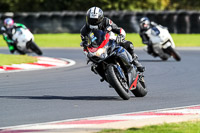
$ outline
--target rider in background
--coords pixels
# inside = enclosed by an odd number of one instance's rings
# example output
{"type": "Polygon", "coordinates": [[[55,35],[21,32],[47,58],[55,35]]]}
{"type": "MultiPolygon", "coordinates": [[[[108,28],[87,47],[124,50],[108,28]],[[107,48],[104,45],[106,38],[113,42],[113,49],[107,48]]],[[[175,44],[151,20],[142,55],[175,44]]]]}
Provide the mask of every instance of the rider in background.
{"type": "Polygon", "coordinates": [[[142,17],[140,20],[140,33],[139,31],[140,36],[142,39],[143,44],[145,44],[149,47],[147,47],[147,51],[148,53],[153,55],[155,58],[157,55],[153,50],[152,43],[148,36],[147,37],[146,31],[150,29],[151,28],[153,28],[158,25],[156,23],[151,21],[150,23],[150,20],[146,17],[142,17]]]}
{"type": "Polygon", "coordinates": [[[104,17],[103,12],[100,8],[96,7],[92,7],[87,11],[86,18],[86,24],[82,27],[81,32],[81,37],[82,41],[80,45],[83,47],[88,45],[88,41],[87,37],[90,32],[94,29],[98,29],[104,31],[111,31],[115,33],[116,34],[118,34],[116,40],[116,42],[126,49],[132,56],[133,58],[133,64],[137,67],[138,71],[143,72],[144,72],[145,68],[138,62],[137,56],[134,52],[134,48],[132,42],[128,41],[125,40],[125,38],[126,34],[124,30],[116,25],[113,21],[106,17],[104,17]]]}
{"type": "MultiPolygon", "coordinates": [[[[26,26],[22,24],[18,23],[14,23],[14,20],[11,18],[6,18],[4,21],[4,26],[1,27],[1,32],[3,36],[3,37],[7,44],[9,49],[12,54],[15,52],[16,48],[16,44],[17,42],[13,40],[12,39],[13,33],[14,35],[13,31],[14,33],[13,29],[19,28],[21,27],[25,29],[26,29],[26,26]]],[[[25,54],[25,53],[19,50],[17,51],[21,54],[25,54]]]]}

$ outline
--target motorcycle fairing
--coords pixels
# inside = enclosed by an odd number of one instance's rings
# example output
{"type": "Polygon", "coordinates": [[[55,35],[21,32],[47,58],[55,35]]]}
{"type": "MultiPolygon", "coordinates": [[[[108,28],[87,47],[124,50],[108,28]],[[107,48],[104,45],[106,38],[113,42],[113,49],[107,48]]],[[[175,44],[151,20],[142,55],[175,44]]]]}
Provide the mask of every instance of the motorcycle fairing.
{"type": "Polygon", "coordinates": [[[170,40],[167,40],[166,42],[162,44],[162,48],[165,49],[166,49],[171,46],[171,44],[170,40]]]}
{"type": "Polygon", "coordinates": [[[32,33],[27,29],[21,28],[22,27],[16,29],[14,34],[12,38],[13,40],[17,40],[18,44],[17,42],[17,48],[22,51],[28,51],[26,52],[30,51],[27,49],[27,42],[31,41],[32,39],[34,42],[34,37],[32,33]]]}
{"type": "Polygon", "coordinates": [[[121,53],[125,51],[124,50],[122,47],[120,47],[117,49],[117,53],[121,53]]]}
{"type": "Polygon", "coordinates": [[[137,75],[135,79],[134,78],[133,82],[130,87],[129,90],[132,90],[136,88],[138,80],[139,75],[137,75]]]}
{"type": "Polygon", "coordinates": [[[117,50],[116,48],[116,53],[117,51],[116,55],[123,63],[127,70],[128,70],[134,66],[130,63],[132,62],[132,58],[126,49],[122,48],[124,47],[119,46],[117,50]]]}
{"type": "Polygon", "coordinates": [[[153,35],[158,36],[160,33],[159,29],[155,27],[152,27],[152,31],[151,31],[153,35]]]}
{"type": "Polygon", "coordinates": [[[121,61],[122,61],[123,66],[120,66],[123,68],[124,65],[125,69],[123,70],[126,70],[127,75],[128,79],[127,77],[128,82],[128,86],[131,86],[133,82],[136,78],[137,73],[136,73],[135,69],[132,68],[134,67],[132,63],[131,65],[132,59],[132,57],[131,56],[126,49],[125,49],[120,46],[123,50],[123,52],[119,50],[118,49],[121,49],[119,48],[118,47],[117,51],[119,51],[116,55],[120,60],[121,61]]]}
{"type": "Polygon", "coordinates": [[[95,48],[94,47],[90,47],[89,46],[88,51],[93,53],[97,51],[99,49],[104,47],[109,41],[110,34],[109,36],[108,32],[105,36],[105,40],[101,43],[99,47],[95,48]]]}

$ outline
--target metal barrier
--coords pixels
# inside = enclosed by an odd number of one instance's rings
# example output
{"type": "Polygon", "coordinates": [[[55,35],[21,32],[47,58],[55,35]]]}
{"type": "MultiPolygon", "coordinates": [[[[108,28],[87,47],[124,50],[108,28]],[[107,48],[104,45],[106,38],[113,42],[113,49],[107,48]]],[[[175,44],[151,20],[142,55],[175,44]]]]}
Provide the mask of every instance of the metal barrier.
{"type": "MultiPolygon", "coordinates": [[[[127,33],[137,33],[139,30],[139,21],[141,17],[145,16],[149,17],[150,20],[167,27],[171,33],[200,33],[200,11],[159,11],[137,12],[115,11],[112,11],[108,12],[104,12],[104,15],[109,18],[115,23],[119,26],[124,28],[127,33]]],[[[66,11],[64,12],[48,12],[26,13],[0,13],[0,20],[1,18],[0,25],[4,24],[3,23],[3,20],[7,17],[12,17],[15,21],[16,22],[24,24],[34,33],[65,33],[63,32],[72,33],[79,33],[81,28],[85,23],[85,16],[86,12],[74,12],[66,11]]]]}

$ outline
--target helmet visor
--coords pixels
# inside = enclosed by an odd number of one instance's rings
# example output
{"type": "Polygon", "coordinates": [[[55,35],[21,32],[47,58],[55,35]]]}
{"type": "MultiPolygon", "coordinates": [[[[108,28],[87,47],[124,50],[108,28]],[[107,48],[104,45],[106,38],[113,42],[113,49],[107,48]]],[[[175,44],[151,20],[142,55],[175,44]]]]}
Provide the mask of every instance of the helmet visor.
{"type": "Polygon", "coordinates": [[[148,28],[148,24],[145,24],[144,22],[143,26],[144,28],[148,28]]]}
{"type": "Polygon", "coordinates": [[[90,18],[89,20],[88,18],[88,24],[92,25],[96,25],[100,24],[100,20],[99,22],[98,19],[94,18],[90,18]]]}
{"type": "Polygon", "coordinates": [[[6,28],[8,28],[8,29],[13,27],[13,24],[8,24],[7,23],[6,28]]]}

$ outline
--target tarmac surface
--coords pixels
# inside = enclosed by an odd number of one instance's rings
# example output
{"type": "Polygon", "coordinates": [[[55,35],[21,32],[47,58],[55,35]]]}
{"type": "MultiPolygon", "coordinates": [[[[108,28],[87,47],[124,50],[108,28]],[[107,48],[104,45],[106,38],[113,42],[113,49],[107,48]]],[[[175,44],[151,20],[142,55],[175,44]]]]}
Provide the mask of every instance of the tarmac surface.
{"type": "MultiPolygon", "coordinates": [[[[136,48],[136,53],[139,57],[140,62],[146,67],[145,76],[145,80],[149,91],[146,97],[140,98],[136,98],[133,96],[130,100],[126,101],[122,100],[112,88],[109,88],[107,83],[99,81],[100,77],[91,72],[89,65],[86,64],[86,59],[81,49],[43,49],[44,53],[44,56],[56,58],[68,58],[76,61],[76,65],[69,67],[44,70],[19,72],[20,73],[1,73],[0,76],[0,117],[0,127],[4,127],[21,125],[47,122],[81,118],[116,114],[152,110],[193,105],[198,105],[200,100],[200,81],[199,83],[200,75],[199,69],[200,63],[200,51],[192,49],[178,49],[179,52],[182,58],[181,62],[177,62],[173,59],[163,62],[158,58],[154,58],[148,55],[142,50],[136,48]]],[[[6,49],[0,49],[0,53],[8,53],[6,49]]]]}

